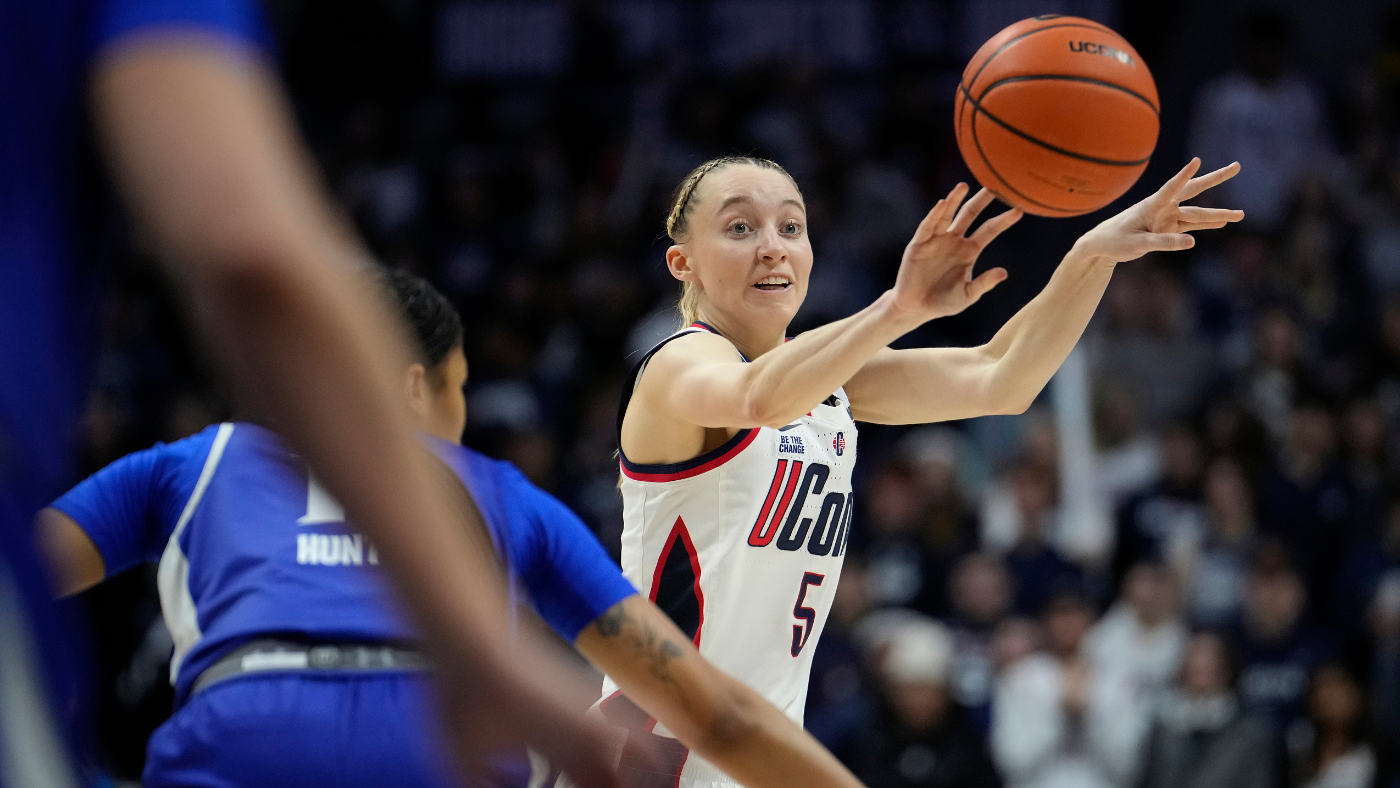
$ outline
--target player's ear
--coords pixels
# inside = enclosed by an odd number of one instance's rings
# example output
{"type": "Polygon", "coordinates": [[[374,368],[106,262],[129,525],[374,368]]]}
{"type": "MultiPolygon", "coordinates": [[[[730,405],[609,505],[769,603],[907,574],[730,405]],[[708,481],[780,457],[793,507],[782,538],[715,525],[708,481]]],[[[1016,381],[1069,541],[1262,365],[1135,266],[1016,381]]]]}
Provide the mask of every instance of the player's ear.
{"type": "Polygon", "coordinates": [[[689,259],[681,245],[677,244],[668,248],[665,256],[668,269],[675,279],[683,281],[695,281],[695,275],[689,259]]]}
{"type": "Polygon", "coordinates": [[[429,400],[431,394],[429,377],[425,366],[421,363],[415,362],[407,368],[403,380],[406,397],[413,412],[420,417],[426,416],[430,406],[429,400]]]}

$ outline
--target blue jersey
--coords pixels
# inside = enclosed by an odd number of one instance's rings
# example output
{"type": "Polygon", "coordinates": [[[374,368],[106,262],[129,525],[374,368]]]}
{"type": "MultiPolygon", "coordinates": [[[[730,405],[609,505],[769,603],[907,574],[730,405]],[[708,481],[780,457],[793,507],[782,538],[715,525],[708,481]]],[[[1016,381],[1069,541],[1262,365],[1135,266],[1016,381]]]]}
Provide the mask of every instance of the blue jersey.
{"type": "MultiPolygon", "coordinates": [[[[289,634],[315,640],[392,641],[414,637],[378,570],[376,548],[344,520],[343,512],[274,433],[249,423],[214,425],[193,437],[126,456],[86,480],[52,504],[75,520],[102,553],[109,575],[144,561],[158,561],[162,607],[176,645],[171,669],[180,703],[199,673],[236,645],[258,637],[289,634]]],[[[454,444],[430,439],[432,448],[471,491],[514,586],[552,628],[572,643],[581,629],[619,601],[635,592],[586,526],[561,503],[529,482],[515,467],[454,444]]]]}

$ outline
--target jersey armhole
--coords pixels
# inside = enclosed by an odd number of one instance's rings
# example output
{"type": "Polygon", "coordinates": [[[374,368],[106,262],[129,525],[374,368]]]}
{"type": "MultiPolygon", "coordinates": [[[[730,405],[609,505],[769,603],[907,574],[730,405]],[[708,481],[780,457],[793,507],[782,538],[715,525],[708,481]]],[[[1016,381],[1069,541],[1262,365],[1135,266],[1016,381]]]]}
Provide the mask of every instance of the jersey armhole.
{"type": "MultiPolygon", "coordinates": [[[[648,350],[633,368],[628,377],[629,383],[625,385],[621,395],[616,420],[616,434],[619,456],[626,458],[621,446],[621,431],[627,408],[640,382],[640,378],[651,358],[665,346],[676,339],[703,331],[718,335],[717,331],[704,322],[696,321],[667,337],[648,350]]],[[[747,358],[740,353],[740,358],[747,362],[747,358]]]]}

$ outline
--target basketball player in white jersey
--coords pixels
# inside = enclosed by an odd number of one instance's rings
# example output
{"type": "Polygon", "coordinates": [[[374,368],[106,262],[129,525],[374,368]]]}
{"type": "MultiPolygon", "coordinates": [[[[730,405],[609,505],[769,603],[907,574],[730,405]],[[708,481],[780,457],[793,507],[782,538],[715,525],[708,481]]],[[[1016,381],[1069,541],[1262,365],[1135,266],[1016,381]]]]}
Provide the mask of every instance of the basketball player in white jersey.
{"type": "MultiPolygon", "coordinates": [[[[813,261],[802,194],[790,176],[773,161],[731,156],[702,164],[679,187],[668,222],[667,265],[683,286],[684,328],[645,355],[625,388],[619,419],[624,524],[621,562],[629,579],[670,615],[710,662],[746,683],[795,720],[802,721],[811,659],[835,592],[854,508],[850,481],[858,446],[856,421],[905,425],[1025,411],[1077,342],[1118,264],[1150,252],[1191,248],[1191,231],[1219,228],[1244,217],[1241,211],[1179,205],[1238,173],[1238,163],[1193,180],[1201,162],[1194,160],[1150,197],[1102,223],[1077,241],[1042,292],[981,347],[892,350],[887,345],[927,321],[963,311],[1008,275],[999,267],[971,276],[980,250],[1021,217],[1015,209],[992,218],[968,237],[969,226],[993,199],[985,188],[963,206],[968,189],[961,183],[925,217],[905,251],[894,286],[861,312],[787,341],[786,330],[805,297],[813,261]]],[[[667,775],[633,774],[645,784],[685,786],[732,785],[733,781],[703,759],[677,746],[667,775]]],[[[599,708],[610,720],[629,727],[629,741],[671,733],[636,710],[608,679],[599,708]]]]}

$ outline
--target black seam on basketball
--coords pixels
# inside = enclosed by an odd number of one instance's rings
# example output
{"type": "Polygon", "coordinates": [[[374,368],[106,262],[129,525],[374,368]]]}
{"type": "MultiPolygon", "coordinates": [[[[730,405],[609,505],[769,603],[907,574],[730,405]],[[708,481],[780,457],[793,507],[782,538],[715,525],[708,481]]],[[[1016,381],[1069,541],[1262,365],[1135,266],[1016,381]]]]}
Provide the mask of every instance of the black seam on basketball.
{"type": "Polygon", "coordinates": [[[1043,141],[1012,126],[988,111],[963,88],[966,100],[973,105],[975,114],[979,112],[1012,133],[1026,140],[1053,152],[1084,161],[1109,166],[1130,167],[1143,165],[1150,160],[1150,156],[1137,160],[1125,161],[1105,159],[1074,152],[1043,141]]]}
{"type": "Polygon", "coordinates": [[[1062,74],[1034,74],[1002,78],[991,84],[982,93],[983,98],[993,89],[1004,84],[1014,82],[1039,81],[1068,81],[1092,84],[1120,91],[1137,98],[1145,104],[1160,118],[1159,110],[1149,98],[1126,87],[1092,77],[1062,74]]]}
{"type": "Polygon", "coordinates": [[[1074,209],[1061,208],[1044,203],[1029,197],[1015,187],[1003,176],[999,172],[986,155],[981,145],[976,125],[979,109],[974,105],[971,120],[971,134],[979,156],[990,171],[1008,189],[1025,201],[1049,210],[1072,215],[1076,213],[1074,209]]]}
{"type": "Polygon", "coordinates": [[[995,57],[999,56],[1005,49],[1020,40],[1043,31],[1068,27],[1075,27],[1091,29],[1101,32],[1108,32],[1118,36],[1116,32],[1105,26],[1095,24],[1089,25],[1078,23],[1067,23],[1063,24],[1049,25],[1022,34],[1005,43],[989,56],[967,84],[970,96],[970,90],[975,84],[980,75],[995,57]]]}

